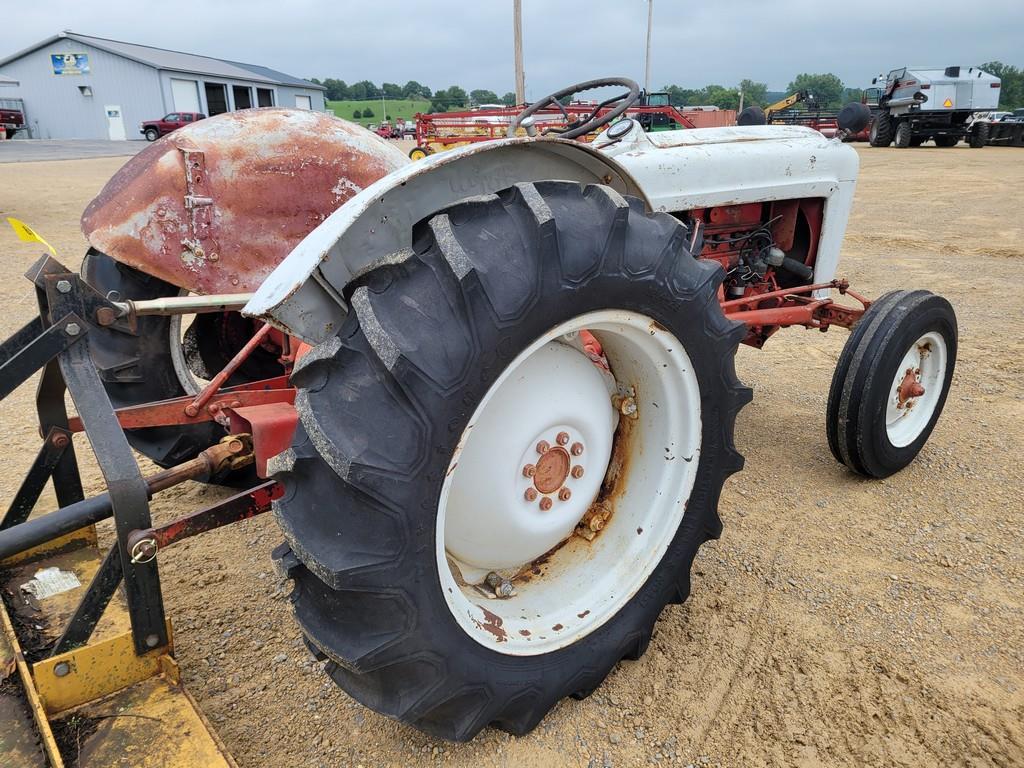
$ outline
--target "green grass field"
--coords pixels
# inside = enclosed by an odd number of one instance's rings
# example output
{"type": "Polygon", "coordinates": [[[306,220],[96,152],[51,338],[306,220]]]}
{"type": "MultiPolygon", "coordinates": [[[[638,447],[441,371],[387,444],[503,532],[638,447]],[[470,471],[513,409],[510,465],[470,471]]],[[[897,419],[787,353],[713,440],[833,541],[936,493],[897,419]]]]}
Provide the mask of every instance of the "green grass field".
{"type": "Polygon", "coordinates": [[[327,107],[337,116],[364,126],[370,123],[379,123],[382,119],[385,105],[388,119],[404,118],[411,121],[417,112],[426,112],[429,108],[430,102],[426,100],[390,100],[383,103],[379,100],[355,101],[351,100],[337,101],[327,101],[327,107]],[[352,117],[355,110],[365,110],[368,106],[374,113],[372,117],[356,119],[352,117]]]}

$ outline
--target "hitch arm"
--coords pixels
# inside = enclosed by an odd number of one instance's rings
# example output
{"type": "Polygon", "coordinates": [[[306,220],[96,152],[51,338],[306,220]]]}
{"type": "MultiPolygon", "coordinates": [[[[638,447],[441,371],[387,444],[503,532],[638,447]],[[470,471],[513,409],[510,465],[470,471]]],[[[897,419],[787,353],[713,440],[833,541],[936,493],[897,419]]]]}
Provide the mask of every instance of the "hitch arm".
{"type": "Polygon", "coordinates": [[[284,492],[283,486],[275,481],[268,481],[216,504],[159,526],[133,531],[129,534],[128,543],[133,562],[145,563],[153,560],[161,549],[187,538],[262,514],[270,509],[272,501],[281,497],[284,492]]]}

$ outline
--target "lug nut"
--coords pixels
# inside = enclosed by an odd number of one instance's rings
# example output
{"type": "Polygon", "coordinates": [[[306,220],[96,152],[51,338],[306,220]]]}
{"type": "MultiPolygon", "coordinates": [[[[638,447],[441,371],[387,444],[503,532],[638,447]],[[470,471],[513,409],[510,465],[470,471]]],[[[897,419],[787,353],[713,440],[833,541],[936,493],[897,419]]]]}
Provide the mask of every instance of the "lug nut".
{"type": "Polygon", "coordinates": [[[548,497],[545,497],[541,499],[539,506],[542,511],[546,511],[550,510],[553,504],[552,500],[548,497]]]}
{"type": "Polygon", "coordinates": [[[577,465],[572,467],[571,474],[573,478],[578,479],[583,477],[584,473],[584,469],[581,465],[577,465]]]}
{"type": "Polygon", "coordinates": [[[109,307],[100,307],[96,312],[96,317],[98,324],[105,327],[113,324],[117,318],[116,314],[113,308],[109,307]]]}
{"type": "Polygon", "coordinates": [[[542,440],[537,444],[536,448],[537,454],[543,454],[547,452],[550,448],[550,444],[546,441],[542,440]]]}
{"type": "Polygon", "coordinates": [[[571,492],[569,488],[564,487],[559,490],[558,497],[561,501],[568,501],[571,496],[571,492]]]}
{"type": "Polygon", "coordinates": [[[493,591],[496,598],[503,599],[513,596],[515,592],[514,586],[511,581],[494,572],[489,572],[485,578],[485,582],[493,591]]]}
{"type": "Polygon", "coordinates": [[[584,450],[583,444],[579,442],[576,442],[572,444],[570,451],[573,456],[578,456],[582,454],[584,450]]]}
{"type": "Polygon", "coordinates": [[[563,431],[557,434],[556,440],[558,444],[563,446],[567,444],[569,440],[569,434],[563,431]]]}
{"type": "Polygon", "coordinates": [[[533,502],[537,497],[537,492],[535,488],[530,487],[525,490],[524,497],[528,502],[533,502]]]}
{"type": "Polygon", "coordinates": [[[635,399],[632,397],[625,397],[621,402],[619,408],[622,415],[629,416],[634,416],[637,412],[637,407],[635,399]]]}
{"type": "Polygon", "coordinates": [[[523,476],[529,478],[533,477],[536,472],[536,468],[533,464],[528,464],[523,467],[522,472],[523,476]]]}

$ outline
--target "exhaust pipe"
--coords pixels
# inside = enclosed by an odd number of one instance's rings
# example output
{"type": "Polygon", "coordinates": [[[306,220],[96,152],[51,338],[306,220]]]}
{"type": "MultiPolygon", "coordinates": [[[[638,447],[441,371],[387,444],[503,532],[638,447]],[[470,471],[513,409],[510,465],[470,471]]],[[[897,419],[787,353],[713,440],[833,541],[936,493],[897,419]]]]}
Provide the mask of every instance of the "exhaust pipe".
{"type": "Polygon", "coordinates": [[[928,96],[921,91],[917,91],[912,96],[896,99],[892,99],[885,105],[889,108],[907,106],[911,106],[917,104],[921,104],[928,101],[928,96]]]}

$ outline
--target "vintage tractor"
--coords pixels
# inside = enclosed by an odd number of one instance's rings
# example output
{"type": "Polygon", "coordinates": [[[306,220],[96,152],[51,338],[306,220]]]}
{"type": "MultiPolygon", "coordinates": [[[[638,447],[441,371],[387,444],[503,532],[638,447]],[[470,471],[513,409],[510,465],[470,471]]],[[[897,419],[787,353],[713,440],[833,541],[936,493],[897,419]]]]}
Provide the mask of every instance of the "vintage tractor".
{"type": "MultiPolygon", "coordinates": [[[[307,644],[339,686],[367,706],[445,739],[467,741],[489,724],[521,735],[533,728],[562,697],[587,697],[621,659],[642,656],[662,608],[688,598],[691,564],[701,544],[723,531],[716,507],[724,481],[744,464],[732,441],[735,417],[752,396],[733,371],[739,343],[761,348],[782,327],[853,329],[836,369],[825,414],[827,442],[835,458],[858,474],[880,479],[905,467],[922,448],[942,411],[957,355],[957,326],[950,303],[926,291],[897,290],[869,302],[835,274],[859,165],[855,150],[806,127],[761,125],[648,133],[623,114],[640,92],[634,82],[618,79],[580,85],[626,87],[609,110],[576,121],[559,134],[480,143],[414,163],[367,130],[308,112],[253,110],[211,118],[167,136],[129,161],[86,210],[82,225],[91,245],[78,277],[47,256],[33,270],[43,314],[4,347],[3,395],[42,363],[51,391],[69,387],[79,415],[68,420],[61,397],[39,398],[42,433],[64,446],[45,454],[63,509],[24,521],[35,499],[23,499],[0,533],[0,559],[114,513],[118,535],[104,571],[38,667],[82,648],[117,583],[124,580],[136,655],[166,652],[169,640],[157,578],[157,555],[176,540],[272,508],[286,541],[273,552],[307,644]],[[152,526],[146,497],[185,477],[209,478],[247,488],[223,503],[171,523],[152,526]],[[85,501],[60,483],[76,476],[68,437],[84,428],[108,482],[109,494],[85,501]],[[124,439],[167,471],[143,479],[124,439]],[[605,126],[591,145],[571,140],[605,126]]],[[[509,126],[510,135],[535,112],[580,90],[574,85],[531,106],[509,126]]],[[[854,104],[839,116],[845,132],[864,128],[867,110],[854,104]]]]}

